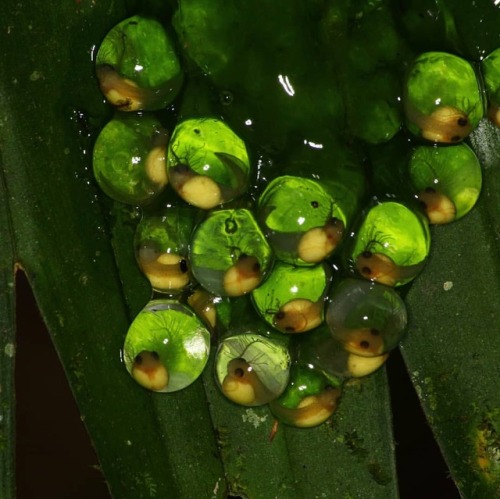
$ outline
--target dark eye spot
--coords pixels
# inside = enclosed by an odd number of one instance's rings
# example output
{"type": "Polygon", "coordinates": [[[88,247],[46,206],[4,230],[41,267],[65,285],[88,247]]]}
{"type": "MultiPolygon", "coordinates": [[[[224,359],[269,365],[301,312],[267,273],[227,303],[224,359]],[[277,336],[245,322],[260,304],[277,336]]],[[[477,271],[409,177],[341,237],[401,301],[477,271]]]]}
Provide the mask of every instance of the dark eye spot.
{"type": "Polygon", "coordinates": [[[159,360],[159,354],[155,351],[151,351],[151,357],[155,360],[159,360]]]}
{"type": "Polygon", "coordinates": [[[257,262],[252,266],[252,270],[255,272],[259,272],[261,268],[261,266],[259,262],[257,262]]]}
{"type": "Polygon", "coordinates": [[[138,354],[135,358],[134,360],[135,364],[140,365],[142,364],[143,360],[142,355],[140,354],[138,354]]]}
{"type": "Polygon", "coordinates": [[[310,203],[313,208],[317,208],[319,207],[319,203],[316,201],[311,201],[311,203],[310,203]]]}
{"type": "Polygon", "coordinates": [[[180,269],[182,273],[184,273],[188,272],[188,268],[187,261],[184,259],[182,259],[179,263],[180,269]]]}
{"type": "Polygon", "coordinates": [[[362,256],[365,258],[371,258],[373,254],[372,253],[371,251],[367,250],[362,252],[362,256]]]}
{"type": "Polygon", "coordinates": [[[241,368],[237,368],[234,370],[234,374],[235,376],[240,378],[244,376],[244,370],[241,368]]]}
{"type": "Polygon", "coordinates": [[[372,335],[377,336],[381,333],[380,332],[378,329],[374,328],[373,327],[370,331],[372,335]]]}
{"type": "Polygon", "coordinates": [[[370,267],[363,267],[361,270],[364,275],[371,275],[372,272],[370,267]]]}
{"type": "Polygon", "coordinates": [[[368,349],[370,345],[371,344],[367,341],[361,341],[360,343],[360,347],[364,349],[368,349]]]}
{"type": "Polygon", "coordinates": [[[453,136],[452,138],[451,136],[451,141],[453,142],[457,142],[461,140],[461,137],[459,136],[453,136]]]}
{"type": "Polygon", "coordinates": [[[277,320],[281,320],[285,317],[285,313],[282,311],[275,313],[275,319],[277,320]]]}
{"type": "Polygon", "coordinates": [[[196,129],[193,129],[193,132],[198,135],[200,134],[200,130],[198,128],[194,128],[196,129]]]}
{"type": "Polygon", "coordinates": [[[457,124],[461,127],[465,127],[468,123],[468,119],[464,117],[460,117],[459,119],[458,117],[457,124]]]}

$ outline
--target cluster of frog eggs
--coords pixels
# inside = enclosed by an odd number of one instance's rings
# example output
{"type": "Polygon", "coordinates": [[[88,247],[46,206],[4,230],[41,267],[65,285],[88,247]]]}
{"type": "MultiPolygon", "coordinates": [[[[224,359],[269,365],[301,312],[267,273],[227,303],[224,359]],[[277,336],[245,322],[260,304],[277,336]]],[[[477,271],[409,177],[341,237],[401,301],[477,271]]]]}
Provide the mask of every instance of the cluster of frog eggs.
{"type": "MultiPolygon", "coordinates": [[[[418,56],[409,70],[405,92],[406,125],[410,132],[433,144],[416,146],[406,167],[412,194],[406,199],[373,202],[359,215],[364,192],[363,175],[340,164],[330,169],[316,165],[312,175],[299,176],[293,167],[267,184],[254,207],[244,198],[252,172],[246,145],[225,122],[212,117],[192,118],[178,122],[170,137],[150,111],[167,108],[183,84],[183,74],[168,36],[158,22],[136,16],[120,23],[108,34],[97,55],[97,73],[103,94],[120,111],[101,131],[94,148],[94,172],[101,189],[114,200],[143,207],[143,217],[137,227],[135,242],[137,262],[159,298],[149,302],[131,324],[123,347],[126,367],[136,381],[152,391],[171,392],[183,389],[199,377],[207,363],[211,343],[218,334],[214,376],[225,397],[244,406],[269,405],[277,420],[300,427],[316,426],[329,418],[335,409],[343,379],[368,375],[380,367],[405,333],[407,318],[404,302],[394,288],[410,282],[422,268],[430,249],[429,223],[446,223],[464,216],[476,202],[481,186],[480,164],[470,147],[460,143],[478,124],[484,113],[483,93],[470,63],[452,54],[432,52],[418,56]],[[169,184],[174,192],[162,210],[147,210],[169,184]],[[164,75],[149,76],[148,67],[140,61],[166,61],[164,75]],[[136,30],[138,26],[157,40],[154,46],[146,46],[136,30]],[[342,272],[328,259],[340,250],[344,256],[342,272]]],[[[490,103],[489,118],[499,124],[500,51],[483,60],[483,73],[490,103]]]]}

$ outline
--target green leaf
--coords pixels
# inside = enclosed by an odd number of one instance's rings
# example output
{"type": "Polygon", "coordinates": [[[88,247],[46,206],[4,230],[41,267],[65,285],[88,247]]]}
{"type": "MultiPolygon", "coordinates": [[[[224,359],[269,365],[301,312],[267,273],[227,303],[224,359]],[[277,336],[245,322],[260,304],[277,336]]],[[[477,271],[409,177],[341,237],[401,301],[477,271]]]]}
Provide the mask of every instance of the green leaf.
{"type": "Polygon", "coordinates": [[[479,203],[463,220],[434,230],[431,257],[425,272],[417,280],[406,297],[410,315],[410,331],[402,346],[402,352],[423,407],[455,480],[464,497],[493,497],[500,494],[500,393],[498,389],[500,341],[499,329],[500,291],[500,211],[500,131],[484,121],[470,139],[483,165],[484,186],[479,203]]]}
{"type": "MultiPolygon", "coordinates": [[[[135,12],[131,3],[111,0],[34,4],[27,9],[12,0],[6,0],[0,7],[0,166],[0,357],[0,496],[14,497],[13,430],[13,270],[16,263],[25,270],[62,361],[113,496],[118,498],[211,497],[242,494],[251,498],[368,497],[390,498],[398,496],[387,379],[384,370],[370,377],[348,383],[332,422],[309,431],[280,427],[272,443],[269,439],[274,420],[266,408],[243,409],[228,402],[219,393],[209,366],[202,378],[184,391],[169,395],[147,393],[130,378],[121,360],[121,348],[130,321],[152,296],[134,261],[132,239],[138,213],[120,205],[112,205],[98,189],[91,173],[91,148],[97,132],[111,116],[95,81],[92,58],[96,46],[113,25],[135,12]]],[[[499,394],[495,384],[498,377],[499,250],[500,134],[484,124],[471,140],[485,168],[485,188],[478,208],[459,222],[433,231],[433,246],[429,266],[410,289],[407,299],[411,315],[411,330],[402,347],[414,384],[458,486],[466,497],[489,497],[499,492],[499,394]]],[[[147,2],[140,9],[162,14],[162,2],[147,2]]],[[[335,24],[337,17],[332,11],[323,29],[335,24]]],[[[289,33],[284,33],[279,43],[290,44],[289,33]]],[[[340,115],[342,105],[336,101],[332,105],[340,115]]],[[[281,144],[282,134],[277,132],[276,143],[281,144]]]]}

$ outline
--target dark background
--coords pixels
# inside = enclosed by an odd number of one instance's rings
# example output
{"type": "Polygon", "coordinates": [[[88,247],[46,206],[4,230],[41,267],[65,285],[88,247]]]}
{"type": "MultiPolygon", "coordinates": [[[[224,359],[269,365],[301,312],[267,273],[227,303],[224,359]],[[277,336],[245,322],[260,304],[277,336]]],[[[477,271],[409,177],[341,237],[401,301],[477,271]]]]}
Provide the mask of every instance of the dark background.
{"type": "MultiPolygon", "coordinates": [[[[109,499],[110,495],[99,467],[97,458],[83,424],[60,363],[40,315],[25,275],[17,272],[17,312],[16,389],[16,415],[17,433],[16,458],[18,499],[48,498],[53,499],[109,499]]],[[[458,499],[459,495],[423,415],[415,392],[407,375],[401,356],[398,351],[392,353],[387,363],[393,403],[394,433],[397,444],[396,452],[401,499],[433,498],[446,499],[458,499]]]]}

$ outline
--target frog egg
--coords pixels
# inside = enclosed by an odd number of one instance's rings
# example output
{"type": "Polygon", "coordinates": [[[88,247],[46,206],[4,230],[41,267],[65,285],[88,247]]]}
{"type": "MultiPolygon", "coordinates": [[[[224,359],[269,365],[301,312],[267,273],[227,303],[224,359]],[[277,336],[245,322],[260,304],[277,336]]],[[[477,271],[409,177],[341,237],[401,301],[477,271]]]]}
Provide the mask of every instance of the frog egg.
{"type": "Polygon", "coordinates": [[[126,335],[123,353],[126,368],[133,378],[143,387],[153,391],[162,392],[171,392],[180,390],[188,386],[200,376],[207,362],[210,348],[210,333],[193,311],[184,305],[172,300],[153,300],[138,314],[132,323],[126,335]]]}
{"type": "Polygon", "coordinates": [[[162,293],[177,294],[193,283],[188,255],[191,236],[193,229],[196,212],[192,208],[185,206],[170,207],[155,215],[144,215],[137,227],[134,240],[136,258],[139,266],[150,282],[153,290],[162,293]]]}
{"type": "Polygon", "coordinates": [[[270,402],[269,406],[272,413],[279,421],[291,426],[302,428],[314,427],[327,421],[333,414],[337,407],[337,403],[341,393],[341,381],[337,378],[325,374],[309,365],[303,365],[296,363],[292,367],[289,383],[284,393],[278,398],[270,402]]]}
{"type": "Polygon", "coordinates": [[[347,351],[356,355],[364,357],[374,357],[383,355],[396,347],[405,332],[407,321],[407,314],[404,302],[393,289],[386,286],[364,280],[348,278],[340,282],[331,292],[329,298],[329,303],[326,310],[326,321],[334,339],[340,342],[347,351]]]}
{"type": "Polygon", "coordinates": [[[168,175],[171,184],[181,198],[190,204],[202,209],[208,210],[234,199],[242,194],[247,190],[249,182],[250,164],[246,147],[243,141],[222,121],[212,118],[201,118],[184,120],[176,126],[171,138],[168,153],[168,175]]]}
{"type": "Polygon", "coordinates": [[[500,48],[498,48],[490,53],[481,63],[481,68],[489,106],[488,107],[488,119],[497,126],[500,126],[500,48]]]}
{"type": "Polygon", "coordinates": [[[330,194],[322,187],[320,183],[309,179],[287,175],[276,178],[269,184],[260,197],[258,204],[257,217],[263,228],[267,238],[278,259],[290,264],[299,265],[313,265],[322,261],[331,255],[340,243],[343,237],[346,222],[343,215],[338,209],[330,194]]]}
{"type": "Polygon", "coordinates": [[[105,37],[96,55],[96,71],[101,90],[109,103],[121,111],[160,110],[169,105],[177,95],[183,83],[183,73],[172,42],[161,24],[156,20],[139,16],[133,16],[117,24],[105,37]],[[159,65],[156,61],[162,61],[159,65]]]}
{"type": "Polygon", "coordinates": [[[441,143],[456,143],[461,141],[471,133],[478,125],[484,113],[483,98],[474,69],[469,62],[457,56],[442,52],[426,52],[418,56],[413,62],[410,68],[406,79],[404,97],[404,104],[407,128],[415,135],[432,142],[441,143]]]}
{"type": "Polygon", "coordinates": [[[122,115],[111,120],[101,131],[96,141],[93,152],[93,168],[95,177],[100,187],[104,193],[116,201],[134,205],[147,205],[157,198],[164,190],[168,182],[166,171],[166,164],[165,155],[167,140],[167,135],[157,120],[149,116],[135,115],[122,115]]]}
{"type": "Polygon", "coordinates": [[[362,220],[358,229],[353,232],[353,239],[349,253],[350,267],[355,269],[356,273],[367,279],[391,286],[397,286],[405,284],[415,278],[424,267],[430,248],[430,236],[427,219],[419,213],[412,210],[403,203],[391,201],[377,204],[369,209],[362,220]]]}
{"type": "Polygon", "coordinates": [[[311,267],[298,267],[281,262],[276,262],[269,276],[263,284],[252,291],[252,298],[256,309],[261,317],[272,326],[284,333],[302,333],[315,328],[323,322],[324,316],[324,302],[326,293],[330,284],[331,273],[328,267],[322,264],[311,267]]]}
{"type": "Polygon", "coordinates": [[[192,239],[190,259],[194,276],[203,287],[214,294],[222,296],[239,296],[249,293],[259,285],[267,275],[271,268],[273,259],[272,252],[264,236],[250,211],[245,209],[213,211],[197,228],[192,239]]]}
{"type": "Polygon", "coordinates": [[[297,357],[300,362],[309,364],[325,373],[335,377],[348,378],[353,377],[357,378],[366,376],[378,370],[386,361],[389,355],[388,353],[380,355],[369,357],[358,355],[345,349],[343,343],[333,338],[329,327],[325,325],[320,327],[302,338],[297,347],[297,357]]]}
{"type": "Polygon", "coordinates": [[[460,144],[455,146],[443,147],[434,147],[422,146],[415,148],[409,162],[409,174],[414,189],[431,224],[443,224],[461,218],[473,208],[480,194],[482,181],[481,167],[478,158],[470,147],[465,144],[460,144]]]}
{"type": "Polygon", "coordinates": [[[290,356],[287,349],[282,345],[268,338],[251,333],[242,334],[229,336],[220,342],[215,361],[215,374],[218,385],[224,395],[230,400],[238,404],[246,406],[256,406],[265,404],[278,397],[285,389],[289,378],[290,356]]]}

